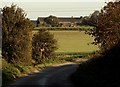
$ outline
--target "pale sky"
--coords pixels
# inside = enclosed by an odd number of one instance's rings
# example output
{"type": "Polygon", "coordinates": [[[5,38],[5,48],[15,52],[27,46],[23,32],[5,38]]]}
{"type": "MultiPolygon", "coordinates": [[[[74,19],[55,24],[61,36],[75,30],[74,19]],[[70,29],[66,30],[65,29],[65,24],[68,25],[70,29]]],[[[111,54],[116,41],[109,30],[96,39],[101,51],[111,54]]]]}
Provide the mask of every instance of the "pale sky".
{"type": "Polygon", "coordinates": [[[94,12],[95,10],[99,10],[106,4],[104,3],[112,0],[33,0],[35,1],[31,0],[2,0],[0,4],[0,8],[3,8],[5,6],[9,6],[13,3],[18,5],[17,6],[23,9],[24,9],[25,13],[26,13],[28,18],[37,20],[37,17],[46,17],[50,15],[53,15],[59,17],[72,17],[70,16],[77,17],[84,16],[88,15],[87,16],[94,12]]]}

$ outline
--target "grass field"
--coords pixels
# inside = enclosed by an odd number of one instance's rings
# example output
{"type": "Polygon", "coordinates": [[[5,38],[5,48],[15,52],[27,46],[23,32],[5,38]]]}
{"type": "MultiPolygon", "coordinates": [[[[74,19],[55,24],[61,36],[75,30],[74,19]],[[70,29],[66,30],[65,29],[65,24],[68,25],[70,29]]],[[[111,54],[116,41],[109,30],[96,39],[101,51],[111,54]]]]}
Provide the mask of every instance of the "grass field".
{"type": "Polygon", "coordinates": [[[82,32],[75,30],[77,31],[66,31],[68,30],[54,31],[55,30],[51,31],[53,30],[49,31],[53,34],[54,34],[55,39],[57,39],[58,43],[58,47],[59,49],[55,52],[91,52],[99,49],[98,48],[98,47],[91,44],[90,44],[93,40],[94,39],[90,36],[84,33],[84,31],[80,31],[82,32]]]}

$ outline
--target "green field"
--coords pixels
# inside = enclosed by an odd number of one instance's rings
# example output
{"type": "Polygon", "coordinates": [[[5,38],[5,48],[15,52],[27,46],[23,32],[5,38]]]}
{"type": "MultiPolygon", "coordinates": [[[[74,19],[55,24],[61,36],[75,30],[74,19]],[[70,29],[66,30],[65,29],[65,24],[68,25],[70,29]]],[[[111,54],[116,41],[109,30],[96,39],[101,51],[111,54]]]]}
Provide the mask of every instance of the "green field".
{"type": "Polygon", "coordinates": [[[93,40],[94,39],[90,36],[84,33],[84,31],[80,31],[82,32],[75,30],[77,31],[72,31],[74,30],[70,31],[70,29],[68,32],[67,30],[55,31],[54,30],[52,31],[53,30],[49,31],[53,34],[54,34],[55,39],[57,39],[58,43],[58,50],[55,52],[71,52],[69,53],[74,52],[91,52],[99,49],[98,48],[98,47],[91,44],[90,44],[93,40]]]}

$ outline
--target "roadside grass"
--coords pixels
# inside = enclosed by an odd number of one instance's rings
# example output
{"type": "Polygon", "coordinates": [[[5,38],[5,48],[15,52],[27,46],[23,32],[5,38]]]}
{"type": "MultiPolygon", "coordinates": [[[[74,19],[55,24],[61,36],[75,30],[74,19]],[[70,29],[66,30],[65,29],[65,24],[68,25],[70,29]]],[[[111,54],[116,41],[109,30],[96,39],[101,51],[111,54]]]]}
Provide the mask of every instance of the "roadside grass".
{"type": "MultiPolygon", "coordinates": [[[[55,58],[49,60],[41,64],[36,64],[35,67],[41,69],[45,68],[49,66],[57,65],[67,63],[73,63],[71,62],[76,63],[85,61],[89,59],[88,56],[92,54],[93,53],[81,53],[77,54],[77,55],[73,53],[72,55],[70,54],[60,54],[60,55],[55,57],[55,58]],[[81,59],[80,57],[79,59],[79,55],[82,55],[81,59]]],[[[57,55],[58,55],[58,54],[57,53],[57,55]]]]}
{"type": "Polygon", "coordinates": [[[2,62],[3,67],[2,68],[2,83],[3,87],[4,87],[8,84],[12,83],[13,81],[18,79],[20,78],[36,72],[39,72],[44,69],[48,67],[51,67],[66,63],[74,63],[81,62],[86,60],[88,59],[84,57],[82,58],[76,58],[73,56],[65,57],[67,56],[60,56],[55,58],[54,58],[47,61],[43,63],[39,64],[38,64],[35,62],[30,65],[26,66],[21,65],[17,65],[11,64],[6,61],[3,59],[2,62]]]}
{"type": "Polygon", "coordinates": [[[91,55],[89,53],[93,52],[99,49],[97,48],[99,47],[89,44],[94,40],[92,39],[95,39],[90,36],[86,34],[82,31],[73,31],[75,30],[69,31],[66,30],[62,31],[54,31],[52,30],[50,31],[53,35],[54,33],[55,39],[59,40],[58,41],[58,48],[60,48],[56,51],[57,55],[57,57],[45,62],[40,64],[38,64],[34,62],[30,65],[26,66],[20,65],[15,65],[11,64],[4,60],[2,60],[2,67],[3,65],[2,69],[3,75],[2,73],[3,79],[3,85],[7,85],[7,82],[9,85],[9,81],[10,82],[17,79],[27,75],[31,73],[34,73],[36,70],[37,72],[42,70],[46,68],[46,67],[50,67],[51,66],[65,63],[78,62],[82,62],[88,60],[87,56],[91,55]],[[59,54],[61,55],[58,56],[58,54],[59,54]]]}

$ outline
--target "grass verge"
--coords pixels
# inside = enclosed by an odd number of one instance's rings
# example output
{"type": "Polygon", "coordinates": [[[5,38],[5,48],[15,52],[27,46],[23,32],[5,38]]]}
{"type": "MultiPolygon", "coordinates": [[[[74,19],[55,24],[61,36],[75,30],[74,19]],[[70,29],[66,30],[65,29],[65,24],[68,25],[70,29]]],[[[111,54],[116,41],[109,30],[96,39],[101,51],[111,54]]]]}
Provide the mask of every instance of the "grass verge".
{"type": "Polygon", "coordinates": [[[2,60],[3,67],[1,68],[3,68],[2,71],[2,83],[3,87],[7,86],[6,85],[11,83],[16,80],[20,78],[29,75],[27,74],[31,74],[37,72],[38,72],[48,67],[56,66],[62,64],[67,63],[78,62],[86,60],[86,58],[81,58],[67,57],[59,57],[54,59],[44,62],[46,63],[36,64],[35,63],[27,66],[19,65],[17,65],[11,64],[4,60],[2,60]]]}

